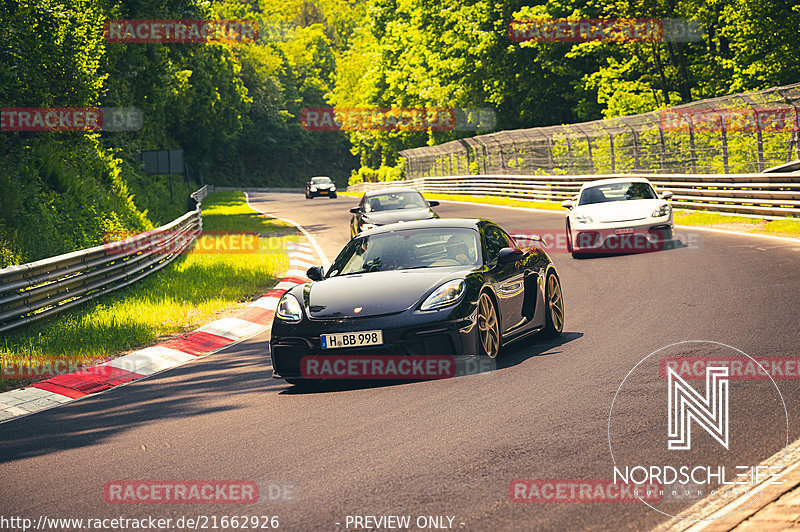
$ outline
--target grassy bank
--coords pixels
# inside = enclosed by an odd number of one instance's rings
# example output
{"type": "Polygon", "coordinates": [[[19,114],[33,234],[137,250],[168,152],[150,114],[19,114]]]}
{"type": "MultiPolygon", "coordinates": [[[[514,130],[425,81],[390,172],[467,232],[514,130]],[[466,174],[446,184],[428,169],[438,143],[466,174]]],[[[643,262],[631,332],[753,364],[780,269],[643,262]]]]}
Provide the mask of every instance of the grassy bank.
{"type": "MultiPolygon", "coordinates": [[[[283,222],[267,218],[252,210],[245,204],[243,194],[238,192],[220,192],[208,196],[203,202],[203,241],[170,265],[134,285],[60,316],[49,322],[32,325],[7,335],[0,345],[0,356],[6,365],[10,361],[25,360],[33,363],[88,360],[98,358],[112,358],[127,351],[153,344],[164,338],[192,330],[259,297],[273,286],[288,268],[288,257],[285,251],[285,243],[298,240],[296,229],[283,222]],[[256,252],[232,253],[218,249],[218,231],[258,232],[256,252]]],[[[1,379],[0,391],[15,388],[30,382],[16,379],[1,379]]]]}

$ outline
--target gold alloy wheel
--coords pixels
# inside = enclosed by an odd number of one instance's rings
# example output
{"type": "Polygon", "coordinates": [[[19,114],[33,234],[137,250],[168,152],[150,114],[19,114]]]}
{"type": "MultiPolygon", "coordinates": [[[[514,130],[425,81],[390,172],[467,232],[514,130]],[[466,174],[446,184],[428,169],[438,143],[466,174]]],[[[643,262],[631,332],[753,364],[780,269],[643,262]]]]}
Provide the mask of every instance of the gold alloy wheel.
{"type": "Polygon", "coordinates": [[[499,326],[496,309],[489,295],[485,291],[480,296],[478,304],[478,325],[481,344],[484,354],[491,358],[495,358],[499,352],[500,344],[500,339],[499,326]]]}
{"type": "Polygon", "coordinates": [[[555,274],[551,274],[548,278],[547,288],[549,312],[552,325],[555,333],[557,334],[562,332],[564,323],[564,307],[562,293],[559,280],[555,274]]]}

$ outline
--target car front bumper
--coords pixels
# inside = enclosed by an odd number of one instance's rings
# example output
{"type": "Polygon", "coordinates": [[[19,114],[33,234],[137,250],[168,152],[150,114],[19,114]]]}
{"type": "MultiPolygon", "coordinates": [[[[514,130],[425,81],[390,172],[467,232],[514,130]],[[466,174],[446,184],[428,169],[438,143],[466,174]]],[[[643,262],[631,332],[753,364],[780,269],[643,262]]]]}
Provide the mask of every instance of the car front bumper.
{"type": "MultiPolygon", "coordinates": [[[[368,358],[381,357],[455,357],[471,356],[478,353],[478,332],[475,314],[455,319],[447,319],[448,311],[422,313],[413,309],[399,314],[384,316],[346,319],[310,320],[306,318],[297,323],[284,322],[277,319],[273,326],[270,342],[270,352],[274,377],[298,380],[306,378],[313,379],[305,370],[304,359],[368,358]],[[320,334],[367,331],[382,330],[383,345],[374,346],[322,349],[320,334]]],[[[345,375],[337,378],[349,378],[345,375]]]]}
{"type": "Polygon", "coordinates": [[[592,224],[588,226],[571,227],[573,253],[635,253],[655,251],[663,249],[674,239],[674,226],[671,218],[663,220],[653,219],[644,221],[622,222],[603,224],[592,224]]]}

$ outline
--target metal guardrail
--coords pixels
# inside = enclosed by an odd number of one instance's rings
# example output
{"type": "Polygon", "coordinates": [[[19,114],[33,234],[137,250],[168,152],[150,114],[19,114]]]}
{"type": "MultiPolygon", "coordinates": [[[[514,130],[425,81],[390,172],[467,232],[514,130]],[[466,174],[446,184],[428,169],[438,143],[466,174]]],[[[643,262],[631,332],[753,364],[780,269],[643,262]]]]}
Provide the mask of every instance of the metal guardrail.
{"type": "Polygon", "coordinates": [[[200,203],[209,191],[205,186],[191,195],[198,203],[196,209],[161,227],[121,240],[30,263],[0,268],[0,334],[20,326],[49,317],[102,295],[132,284],[169,264],[183,252],[196,238],[202,230],[200,203]]]}
{"type": "Polygon", "coordinates": [[[301,194],[305,192],[305,188],[287,187],[240,187],[218,186],[211,185],[213,191],[236,191],[262,193],[286,193],[301,194]]]}
{"type": "Polygon", "coordinates": [[[689,174],[623,174],[556,176],[478,175],[422,177],[408,180],[377,183],[361,183],[349,186],[347,192],[363,192],[382,188],[403,187],[413,187],[423,193],[458,194],[505,197],[526,200],[559,202],[573,197],[584,183],[600,179],[616,177],[647,177],[659,190],[668,189],[675,194],[670,202],[676,208],[762,216],[766,218],[800,217],[800,174],[759,173],[755,174],[717,174],[711,175],[689,174]]]}

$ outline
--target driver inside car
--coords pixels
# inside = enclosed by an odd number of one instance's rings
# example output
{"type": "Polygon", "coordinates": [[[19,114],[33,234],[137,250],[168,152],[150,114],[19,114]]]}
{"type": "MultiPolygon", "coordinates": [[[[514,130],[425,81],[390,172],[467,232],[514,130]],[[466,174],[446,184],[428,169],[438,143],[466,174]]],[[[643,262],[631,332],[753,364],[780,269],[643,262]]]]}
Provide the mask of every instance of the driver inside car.
{"type": "Polygon", "coordinates": [[[447,258],[457,261],[460,265],[467,265],[472,263],[469,257],[469,245],[465,240],[465,235],[451,235],[445,245],[445,247],[447,254],[447,258]]]}

